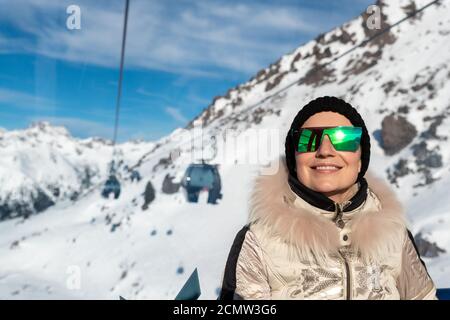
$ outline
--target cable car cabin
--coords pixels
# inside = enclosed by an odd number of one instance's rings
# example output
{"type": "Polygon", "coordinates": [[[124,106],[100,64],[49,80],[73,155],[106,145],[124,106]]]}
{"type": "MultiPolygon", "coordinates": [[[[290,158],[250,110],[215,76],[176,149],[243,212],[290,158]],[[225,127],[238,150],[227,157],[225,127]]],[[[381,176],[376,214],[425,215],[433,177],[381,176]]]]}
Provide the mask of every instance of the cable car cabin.
{"type": "Polygon", "coordinates": [[[131,182],[134,182],[136,180],[138,183],[141,179],[141,176],[139,172],[137,170],[133,170],[131,173],[130,178],[131,182]]]}
{"type": "Polygon", "coordinates": [[[181,186],[185,189],[188,202],[198,202],[198,198],[201,191],[208,191],[208,198],[207,202],[213,204],[217,204],[217,200],[222,198],[221,189],[221,182],[220,175],[218,171],[217,166],[203,163],[204,164],[192,164],[187,168],[184,176],[181,182],[181,186]]]}
{"type": "Polygon", "coordinates": [[[120,184],[118,180],[115,175],[110,175],[108,179],[105,183],[102,193],[103,198],[109,198],[110,194],[113,193],[115,199],[119,198],[119,197],[121,190],[120,184]]]}

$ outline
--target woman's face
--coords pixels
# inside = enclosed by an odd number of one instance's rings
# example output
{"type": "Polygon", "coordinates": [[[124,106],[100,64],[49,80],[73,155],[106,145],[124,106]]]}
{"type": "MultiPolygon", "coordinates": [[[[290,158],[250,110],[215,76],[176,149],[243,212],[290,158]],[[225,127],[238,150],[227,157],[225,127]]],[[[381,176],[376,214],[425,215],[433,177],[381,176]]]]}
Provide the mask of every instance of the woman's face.
{"type": "MultiPolygon", "coordinates": [[[[336,151],[326,134],[318,150],[314,152],[299,153],[295,151],[297,176],[300,182],[311,189],[324,194],[334,201],[339,202],[344,201],[345,194],[355,183],[359,172],[361,168],[361,150],[360,146],[356,152],[346,151],[336,151]],[[317,167],[321,165],[334,166],[333,170],[326,170],[317,167]]],[[[353,126],[351,122],[344,116],[338,113],[329,111],[313,114],[301,127],[345,126],[353,126]]]]}

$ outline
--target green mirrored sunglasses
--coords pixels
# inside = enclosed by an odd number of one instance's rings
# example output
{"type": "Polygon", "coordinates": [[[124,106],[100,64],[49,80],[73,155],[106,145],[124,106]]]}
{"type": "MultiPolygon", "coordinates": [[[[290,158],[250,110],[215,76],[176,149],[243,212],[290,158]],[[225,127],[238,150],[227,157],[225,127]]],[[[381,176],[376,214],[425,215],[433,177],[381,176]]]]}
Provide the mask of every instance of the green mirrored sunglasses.
{"type": "Polygon", "coordinates": [[[296,129],[292,129],[291,132],[296,149],[296,151],[301,153],[308,152],[313,152],[317,151],[321,144],[325,135],[327,135],[336,151],[348,151],[355,152],[359,148],[362,132],[362,127],[344,126],[337,126],[335,127],[311,127],[296,129]]]}

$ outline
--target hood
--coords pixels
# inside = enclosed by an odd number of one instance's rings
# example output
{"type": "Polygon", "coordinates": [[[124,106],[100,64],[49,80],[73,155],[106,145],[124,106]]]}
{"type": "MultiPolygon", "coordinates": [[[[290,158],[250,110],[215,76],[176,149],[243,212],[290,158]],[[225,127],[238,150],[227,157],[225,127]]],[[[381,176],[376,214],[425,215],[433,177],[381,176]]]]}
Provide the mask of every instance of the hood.
{"type": "MultiPolygon", "coordinates": [[[[256,178],[250,201],[249,223],[255,227],[262,227],[264,232],[288,244],[302,258],[308,259],[315,258],[318,262],[325,261],[331,255],[338,254],[341,247],[340,238],[340,230],[329,217],[330,212],[312,205],[304,200],[292,191],[288,182],[288,171],[284,157],[280,157],[277,173],[270,175],[262,175],[256,178]]],[[[350,213],[352,217],[349,225],[352,240],[350,245],[363,259],[380,260],[389,252],[397,251],[401,245],[406,226],[404,210],[390,186],[368,170],[365,176],[368,185],[366,200],[357,208],[350,213]]]]}

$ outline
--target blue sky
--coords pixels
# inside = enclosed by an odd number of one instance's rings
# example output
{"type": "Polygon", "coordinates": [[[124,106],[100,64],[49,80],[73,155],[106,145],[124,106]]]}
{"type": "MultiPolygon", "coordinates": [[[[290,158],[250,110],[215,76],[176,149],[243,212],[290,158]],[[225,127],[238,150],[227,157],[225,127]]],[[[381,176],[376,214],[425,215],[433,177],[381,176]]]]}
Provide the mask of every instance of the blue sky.
{"type": "MultiPolygon", "coordinates": [[[[131,139],[157,139],[186,124],[209,104],[215,96],[224,94],[229,88],[246,81],[259,70],[313,38],[359,15],[374,1],[364,0],[342,0],[304,1],[282,0],[275,1],[191,0],[131,0],[120,120],[119,141],[131,139]]],[[[24,128],[34,121],[45,120],[53,124],[66,126],[73,135],[79,137],[98,136],[111,139],[113,131],[124,0],[67,0],[0,0],[0,126],[9,130],[24,128]],[[73,3],[81,8],[81,30],[69,30],[66,26],[66,8],[73,3]]]]}

